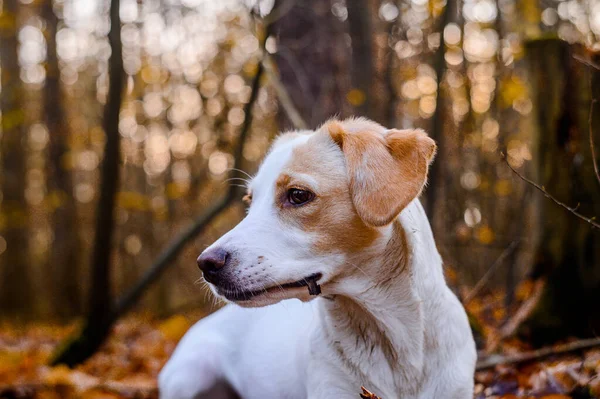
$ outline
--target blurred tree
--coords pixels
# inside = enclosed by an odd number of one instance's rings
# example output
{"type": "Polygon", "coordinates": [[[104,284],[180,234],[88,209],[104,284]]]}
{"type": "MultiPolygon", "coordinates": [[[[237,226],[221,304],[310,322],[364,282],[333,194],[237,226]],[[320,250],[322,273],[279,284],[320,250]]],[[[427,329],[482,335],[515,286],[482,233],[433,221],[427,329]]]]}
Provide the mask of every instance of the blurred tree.
{"type": "MultiPolygon", "coordinates": [[[[600,130],[598,120],[588,126],[590,89],[584,78],[587,68],[572,57],[580,49],[558,39],[541,39],[527,43],[527,54],[532,82],[534,111],[537,117],[538,129],[536,143],[534,180],[560,201],[575,207],[584,215],[600,215],[600,188],[595,176],[588,136],[600,130]]],[[[529,319],[521,327],[521,332],[530,336],[535,344],[540,344],[573,335],[578,336],[596,335],[600,328],[600,234],[589,225],[547,199],[539,199],[541,228],[533,272],[535,277],[547,278],[547,282],[539,303],[529,319]]],[[[600,96],[600,73],[592,68],[592,97],[600,96]]]]}
{"type": "Polygon", "coordinates": [[[86,359],[98,349],[103,342],[112,324],[112,310],[113,302],[111,286],[111,260],[113,245],[114,219],[116,204],[116,198],[119,182],[120,156],[120,147],[119,118],[124,86],[124,77],[121,34],[121,25],[119,11],[120,0],[111,0],[110,9],[110,18],[111,26],[109,34],[109,41],[111,49],[111,55],[109,61],[109,83],[108,98],[105,105],[103,122],[106,138],[101,169],[100,196],[96,213],[96,228],[92,261],[89,301],[89,312],[81,335],[64,348],[53,361],[54,365],[62,363],[72,366],[86,359]]]}
{"type": "MultiPolygon", "coordinates": [[[[343,20],[347,18],[347,11],[343,8],[337,7],[338,18],[333,14],[331,1],[309,0],[301,2],[293,2],[289,9],[275,16],[273,31],[277,40],[277,51],[274,58],[279,69],[282,83],[288,90],[292,101],[309,127],[314,127],[335,115],[343,116],[349,114],[350,108],[347,99],[349,92],[349,84],[347,70],[349,64],[347,43],[344,39],[345,27],[343,20]]],[[[290,121],[281,124],[281,131],[291,127],[290,121]]],[[[356,93],[358,100],[364,100],[364,93],[356,93]]]]}
{"type": "Polygon", "coordinates": [[[82,310],[82,300],[80,286],[80,246],[77,225],[75,202],[73,198],[73,189],[68,157],[70,156],[68,147],[69,129],[67,118],[64,109],[63,91],[60,82],[60,72],[56,44],[56,37],[59,20],[53,9],[53,0],[45,0],[42,4],[41,13],[46,23],[46,29],[45,36],[47,47],[46,77],[44,89],[44,113],[49,134],[50,170],[48,181],[49,196],[52,200],[51,205],[54,210],[52,220],[53,241],[48,259],[48,265],[46,269],[52,282],[52,296],[54,304],[53,308],[61,319],[66,319],[80,314],[82,310]]]}
{"type": "Polygon", "coordinates": [[[434,212],[438,207],[441,196],[439,190],[440,186],[444,184],[443,179],[443,170],[442,169],[444,154],[442,150],[446,148],[444,141],[445,128],[452,123],[451,115],[447,101],[450,97],[448,93],[444,93],[444,80],[447,68],[446,59],[446,41],[444,32],[447,25],[460,19],[459,5],[457,0],[448,0],[443,10],[439,25],[440,39],[439,46],[435,53],[433,63],[437,83],[435,111],[431,121],[431,126],[429,132],[430,137],[434,139],[438,146],[438,150],[435,161],[430,168],[426,193],[426,201],[425,208],[430,218],[434,218],[434,212]]]}
{"type": "Polygon", "coordinates": [[[1,148],[2,166],[1,185],[2,191],[0,235],[3,239],[4,252],[0,256],[0,315],[23,318],[32,313],[33,301],[29,271],[28,248],[28,212],[24,192],[26,172],[25,139],[27,135],[23,105],[23,89],[20,74],[18,51],[18,0],[6,0],[2,4],[0,31],[1,92],[0,101],[2,135],[0,144],[1,148]]]}
{"type": "Polygon", "coordinates": [[[352,56],[351,73],[351,79],[352,87],[347,96],[351,104],[354,105],[357,116],[363,116],[374,118],[374,112],[371,99],[374,76],[373,69],[374,69],[373,34],[369,2],[366,0],[347,0],[348,27],[351,43],[352,56]]]}

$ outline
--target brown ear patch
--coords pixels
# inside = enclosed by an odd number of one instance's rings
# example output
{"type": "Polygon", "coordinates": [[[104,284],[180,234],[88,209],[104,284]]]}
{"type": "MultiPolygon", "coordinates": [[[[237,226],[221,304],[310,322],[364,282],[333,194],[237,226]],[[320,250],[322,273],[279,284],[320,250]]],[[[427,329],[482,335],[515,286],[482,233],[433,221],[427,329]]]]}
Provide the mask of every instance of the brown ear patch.
{"type": "Polygon", "coordinates": [[[325,125],[333,141],[340,146],[344,145],[343,144],[343,139],[345,134],[346,134],[343,127],[340,122],[336,121],[330,121],[325,125]]]}
{"type": "Polygon", "coordinates": [[[428,167],[435,153],[436,145],[422,130],[386,130],[376,123],[361,119],[341,122],[333,121],[324,126],[332,138],[341,148],[345,158],[350,181],[350,190],[357,213],[365,223],[374,226],[383,226],[391,223],[406,206],[421,193],[427,178],[428,167]]]}

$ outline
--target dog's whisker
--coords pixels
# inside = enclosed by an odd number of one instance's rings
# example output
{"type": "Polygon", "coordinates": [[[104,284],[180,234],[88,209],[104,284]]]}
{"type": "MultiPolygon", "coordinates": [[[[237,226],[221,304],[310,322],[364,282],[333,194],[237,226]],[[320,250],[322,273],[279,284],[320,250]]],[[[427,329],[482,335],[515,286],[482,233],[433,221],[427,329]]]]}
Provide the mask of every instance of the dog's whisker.
{"type": "Polygon", "coordinates": [[[247,184],[250,184],[250,181],[248,179],[239,177],[232,177],[225,180],[224,181],[224,182],[237,181],[241,181],[247,184]]]}
{"type": "Polygon", "coordinates": [[[267,274],[266,278],[273,282],[275,287],[279,289],[280,291],[280,292],[284,293],[285,291],[282,285],[279,283],[272,277],[268,275],[267,274]]]}
{"type": "Polygon", "coordinates": [[[244,171],[240,169],[236,168],[229,168],[228,171],[235,171],[241,173],[245,175],[250,179],[254,178],[251,175],[244,171]]]}

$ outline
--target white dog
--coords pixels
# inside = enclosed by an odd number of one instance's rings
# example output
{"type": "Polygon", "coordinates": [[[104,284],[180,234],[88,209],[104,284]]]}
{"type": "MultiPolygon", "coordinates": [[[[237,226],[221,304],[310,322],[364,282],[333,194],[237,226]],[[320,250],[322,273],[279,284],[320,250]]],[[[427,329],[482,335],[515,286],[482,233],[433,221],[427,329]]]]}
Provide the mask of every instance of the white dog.
{"type": "Polygon", "coordinates": [[[230,305],[197,323],[183,339],[159,376],[160,398],[168,399],[239,397],[246,398],[310,398],[331,399],[358,398],[361,384],[384,399],[472,398],[476,350],[465,311],[444,280],[441,261],[426,215],[417,198],[426,182],[428,168],[436,149],[435,143],[421,130],[388,130],[364,118],[341,121],[332,120],[315,131],[291,132],[280,136],[249,185],[247,218],[203,252],[197,261],[214,293],[240,306],[230,305]]]}

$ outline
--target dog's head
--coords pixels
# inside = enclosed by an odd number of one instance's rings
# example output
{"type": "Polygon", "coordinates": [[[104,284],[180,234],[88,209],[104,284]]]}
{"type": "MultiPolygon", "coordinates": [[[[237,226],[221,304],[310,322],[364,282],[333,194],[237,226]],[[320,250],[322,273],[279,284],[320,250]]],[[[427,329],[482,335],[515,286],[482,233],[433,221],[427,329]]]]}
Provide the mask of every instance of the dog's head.
{"type": "Polygon", "coordinates": [[[421,130],[388,130],[366,119],[351,119],[344,121],[329,121],[318,130],[283,134],[274,144],[248,188],[249,209],[246,218],[201,254],[197,262],[215,293],[243,306],[262,306],[288,298],[308,300],[322,290],[325,295],[334,280],[337,288],[344,278],[356,275],[361,269],[351,263],[355,255],[378,251],[391,223],[408,204],[419,195],[426,181],[428,168],[436,149],[434,142],[421,130]]]}

